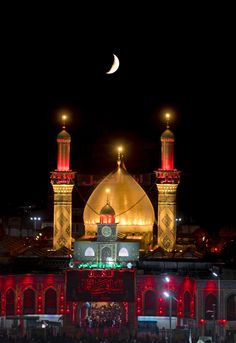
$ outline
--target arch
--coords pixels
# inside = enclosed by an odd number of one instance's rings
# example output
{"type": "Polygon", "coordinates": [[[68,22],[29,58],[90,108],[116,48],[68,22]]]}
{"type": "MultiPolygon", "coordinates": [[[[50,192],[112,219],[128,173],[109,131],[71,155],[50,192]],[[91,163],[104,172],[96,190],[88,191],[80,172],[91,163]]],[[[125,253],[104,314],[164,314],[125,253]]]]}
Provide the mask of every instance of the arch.
{"type": "Polygon", "coordinates": [[[170,301],[171,303],[171,316],[177,316],[177,301],[172,295],[172,299],[171,297],[166,299],[166,315],[170,316],[170,301]]]}
{"type": "Polygon", "coordinates": [[[190,318],[191,310],[191,296],[189,292],[187,290],[184,294],[184,318],[190,318]]]}
{"type": "Polygon", "coordinates": [[[154,291],[153,290],[149,290],[145,292],[144,299],[144,315],[156,315],[156,310],[157,304],[156,295],[154,291]]]}
{"type": "Polygon", "coordinates": [[[129,256],[129,252],[128,252],[127,248],[123,247],[119,250],[118,256],[123,257],[128,257],[129,256]]]}
{"type": "Polygon", "coordinates": [[[227,299],[227,304],[226,302],[227,310],[227,320],[231,321],[236,320],[236,294],[234,294],[230,295],[227,299]]]}
{"type": "Polygon", "coordinates": [[[57,312],[57,295],[56,291],[52,288],[48,288],[45,293],[45,301],[44,306],[45,310],[45,314],[56,314],[57,312]]]}
{"type": "Polygon", "coordinates": [[[29,288],[25,290],[23,294],[23,313],[26,314],[34,314],[36,311],[36,300],[35,291],[33,289],[29,288]]]}
{"type": "Polygon", "coordinates": [[[11,288],[7,290],[6,295],[6,315],[15,315],[15,291],[11,288]]]}
{"type": "Polygon", "coordinates": [[[217,309],[217,300],[216,296],[212,294],[208,294],[206,298],[205,299],[205,319],[209,320],[213,320],[216,319],[217,309]]]}
{"type": "Polygon", "coordinates": [[[102,250],[102,252],[101,257],[103,262],[106,262],[108,257],[112,257],[111,253],[111,249],[108,247],[104,247],[102,250]]]}
{"type": "Polygon", "coordinates": [[[92,247],[88,247],[85,251],[85,256],[90,256],[94,257],[95,255],[94,249],[92,247]]]}

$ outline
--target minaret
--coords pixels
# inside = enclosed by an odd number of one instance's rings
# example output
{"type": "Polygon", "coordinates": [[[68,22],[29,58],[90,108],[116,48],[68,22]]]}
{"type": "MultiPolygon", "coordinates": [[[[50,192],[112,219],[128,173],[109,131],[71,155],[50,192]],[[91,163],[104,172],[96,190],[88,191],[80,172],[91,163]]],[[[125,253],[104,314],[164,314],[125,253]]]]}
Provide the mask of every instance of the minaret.
{"type": "Polygon", "coordinates": [[[170,115],[166,114],[167,125],[166,129],[161,136],[161,158],[162,164],[161,168],[155,171],[156,174],[158,193],[158,245],[167,251],[172,251],[175,245],[176,241],[176,193],[177,189],[180,179],[180,171],[174,168],[174,135],[169,128],[169,121],[170,115]]]}
{"type": "Polygon", "coordinates": [[[58,155],[57,156],[57,169],[51,173],[51,183],[53,187],[54,193],[54,210],[53,233],[53,249],[57,250],[64,246],[71,249],[72,241],[72,192],[74,185],[75,172],[70,169],[70,147],[71,137],[65,129],[65,123],[66,117],[64,114],[62,118],[64,122],[63,123],[62,131],[57,135],[58,155]]]}

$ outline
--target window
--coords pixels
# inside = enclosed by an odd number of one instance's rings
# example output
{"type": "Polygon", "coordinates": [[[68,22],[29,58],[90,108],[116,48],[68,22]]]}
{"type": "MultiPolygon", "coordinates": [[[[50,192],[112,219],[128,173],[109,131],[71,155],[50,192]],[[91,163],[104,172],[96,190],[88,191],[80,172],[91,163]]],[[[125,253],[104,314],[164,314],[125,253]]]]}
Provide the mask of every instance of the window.
{"type": "Polygon", "coordinates": [[[95,256],[95,253],[92,247],[88,247],[85,251],[85,256],[95,256]]]}
{"type": "Polygon", "coordinates": [[[128,250],[124,247],[119,250],[119,254],[117,254],[121,257],[128,257],[129,255],[128,250]]]}

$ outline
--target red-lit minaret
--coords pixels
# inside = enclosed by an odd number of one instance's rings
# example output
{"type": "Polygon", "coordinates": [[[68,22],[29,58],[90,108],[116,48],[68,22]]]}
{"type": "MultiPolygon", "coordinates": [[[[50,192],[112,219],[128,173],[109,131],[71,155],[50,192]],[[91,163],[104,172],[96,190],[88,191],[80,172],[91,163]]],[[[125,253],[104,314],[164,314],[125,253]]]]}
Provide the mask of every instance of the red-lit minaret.
{"type": "Polygon", "coordinates": [[[65,122],[67,116],[63,115],[64,124],[61,131],[57,137],[58,152],[57,159],[57,169],[51,173],[51,183],[53,187],[54,193],[54,212],[53,235],[53,249],[57,250],[64,246],[71,249],[72,241],[72,193],[74,185],[75,172],[70,169],[70,147],[71,137],[65,129],[65,122]]]}
{"type": "Polygon", "coordinates": [[[167,125],[166,129],[161,136],[161,158],[162,164],[161,168],[155,171],[157,180],[158,196],[158,245],[164,249],[168,251],[172,251],[176,242],[176,193],[177,189],[180,179],[180,171],[174,168],[174,135],[169,128],[169,119],[170,115],[166,114],[167,125]]]}

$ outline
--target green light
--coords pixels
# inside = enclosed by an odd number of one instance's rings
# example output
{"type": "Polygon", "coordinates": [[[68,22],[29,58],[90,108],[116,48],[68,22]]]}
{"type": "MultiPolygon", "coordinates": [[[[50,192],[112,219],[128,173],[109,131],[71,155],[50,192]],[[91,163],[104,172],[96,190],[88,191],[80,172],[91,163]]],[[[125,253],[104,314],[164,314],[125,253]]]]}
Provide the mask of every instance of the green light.
{"type": "Polygon", "coordinates": [[[89,262],[85,263],[81,263],[77,264],[76,263],[72,266],[75,268],[82,269],[110,269],[108,268],[115,269],[124,268],[124,264],[123,263],[115,262],[89,262]]]}

